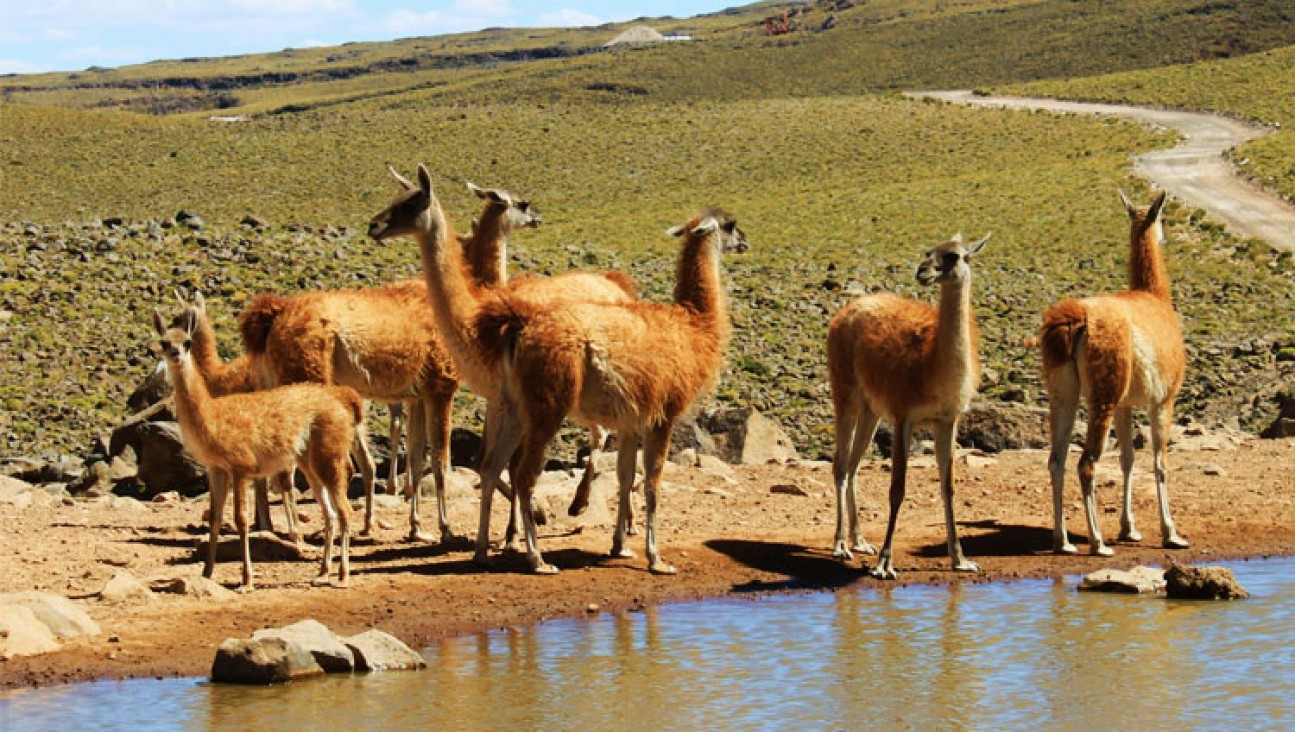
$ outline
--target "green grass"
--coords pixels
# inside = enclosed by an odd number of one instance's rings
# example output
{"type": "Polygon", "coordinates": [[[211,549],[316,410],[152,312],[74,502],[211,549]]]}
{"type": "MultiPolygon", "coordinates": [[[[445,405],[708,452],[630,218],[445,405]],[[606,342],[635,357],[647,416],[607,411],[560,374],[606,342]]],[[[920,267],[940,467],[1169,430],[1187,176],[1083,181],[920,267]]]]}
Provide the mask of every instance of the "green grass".
{"type": "MultiPolygon", "coordinates": [[[[199,287],[206,293],[227,355],[237,351],[232,317],[251,293],[363,286],[419,272],[413,243],[373,244],[362,235],[368,219],[397,190],[384,168],[427,162],[446,208],[462,229],[477,209],[463,182],[519,188],[545,213],[544,227],[515,236],[513,270],[548,273],[592,265],[627,270],[651,300],[669,299],[676,243],[663,230],[711,203],[736,214],[753,248],[724,262],[732,299],[734,335],[725,370],[707,403],[751,404],[783,423],[806,454],[821,455],[832,443],[823,344],[828,318],[856,292],[882,289],[933,299],[912,277],[920,253],[957,231],[995,236],[977,266],[975,292],[989,396],[1040,404],[1037,356],[1021,343],[1034,334],[1041,308],[1061,297],[1122,289],[1128,228],[1114,190],[1146,191],[1128,177],[1131,154],[1172,144],[1172,137],[1113,120],[955,107],[868,90],[1029,79],[1197,57],[1207,35],[1250,13],[1245,42],[1262,45],[1295,31],[1273,23],[1278,3],[1163,0],[1077,6],[1067,2],[945,3],[886,0],[847,10],[837,31],[771,39],[758,34],[765,7],[659,27],[711,35],[710,41],[541,61],[380,73],[325,82],[255,86],[235,91],[248,122],[214,123],[201,114],[161,116],[79,108],[82,95],[52,76],[44,91],[14,91],[30,78],[0,79],[0,87],[62,106],[0,105],[0,222],[0,323],[0,399],[12,450],[83,452],[91,436],[124,416],[124,397],[152,365],[150,312],[169,305],[173,286],[199,287]],[[196,234],[160,224],[181,208],[202,215],[208,226],[196,234]],[[644,87],[648,94],[589,90],[594,82],[644,87]],[[249,213],[271,222],[263,233],[237,225],[249,213]],[[115,229],[86,225],[111,215],[129,223],[115,229]],[[1157,33],[1130,38],[1130,30],[1155,21],[1157,33]],[[1027,23],[1040,43],[1021,43],[1027,23]]],[[[1271,414],[1268,395],[1291,373],[1275,356],[1295,346],[1295,266],[1258,244],[1236,241],[1207,218],[1169,206],[1169,264],[1188,336],[1192,369],[1179,409],[1198,418],[1238,417],[1253,429],[1271,414]]],[[[588,32],[510,31],[344,48],[355,64],[419,52],[586,42],[588,32]]],[[[211,75],[318,66],[325,49],[177,65],[211,75]]],[[[113,72],[134,80],[178,68],[172,61],[113,72]]],[[[1227,105],[1236,114],[1260,95],[1257,84],[1227,105]]],[[[85,98],[97,105],[111,92],[90,90],[85,98]]]]}

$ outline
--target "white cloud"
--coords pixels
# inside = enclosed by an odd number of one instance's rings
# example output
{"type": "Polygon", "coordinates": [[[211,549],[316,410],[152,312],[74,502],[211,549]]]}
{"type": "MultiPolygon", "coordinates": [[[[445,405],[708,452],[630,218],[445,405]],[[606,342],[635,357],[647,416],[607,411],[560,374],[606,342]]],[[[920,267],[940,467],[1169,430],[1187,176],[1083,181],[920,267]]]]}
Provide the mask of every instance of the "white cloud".
{"type": "Polygon", "coordinates": [[[48,66],[40,66],[21,60],[0,58],[0,74],[24,74],[39,73],[53,70],[53,68],[48,66]]]}
{"type": "Polygon", "coordinates": [[[537,19],[539,25],[543,27],[582,27],[599,25],[607,21],[598,17],[578,10],[567,8],[562,8],[555,11],[539,15],[537,19]]]}

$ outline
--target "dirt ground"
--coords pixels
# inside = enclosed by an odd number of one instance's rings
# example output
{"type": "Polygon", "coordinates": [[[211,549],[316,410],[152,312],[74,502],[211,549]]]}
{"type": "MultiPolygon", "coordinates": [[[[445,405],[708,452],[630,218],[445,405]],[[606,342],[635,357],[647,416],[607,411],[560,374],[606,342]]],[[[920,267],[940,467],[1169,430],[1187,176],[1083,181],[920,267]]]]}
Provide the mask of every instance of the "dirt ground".
{"type": "MultiPolygon", "coordinates": [[[[446,546],[406,542],[407,508],[391,498],[378,508],[379,530],[352,546],[353,577],[350,589],[310,587],[316,568],[314,560],[257,560],[257,590],[227,600],[201,600],[168,595],[116,605],[94,597],[112,575],[123,568],[143,580],[200,573],[194,549],[201,540],[205,499],[166,504],[105,499],[20,508],[0,503],[0,592],[37,589],[77,598],[104,630],[99,636],[73,641],[51,654],[0,661],[0,689],[99,679],[206,675],[220,641],[311,617],[346,635],[377,626],[417,648],[439,637],[594,612],[629,612],[647,605],[710,597],[877,587],[885,584],[866,576],[873,556],[842,564],[830,555],[836,515],[830,464],[803,462],[719,470],[673,467],[668,471],[661,506],[659,542],[680,573],[666,578],[646,573],[642,534],[632,537],[635,559],[608,559],[614,510],[607,492],[580,522],[562,517],[541,529],[540,544],[546,558],[563,570],[558,576],[530,576],[520,555],[493,554],[490,567],[476,567],[466,538],[446,546]]],[[[1295,554],[1295,440],[1249,440],[1233,449],[1171,451],[1171,503],[1174,516],[1191,549],[1172,553],[1160,548],[1154,486],[1145,450],[1138,455],[1134,512],[1145,538],[1139,545],[1115,543],[1115,558],[1089,557],[1072,455],[1065,497],[1070,531],[1082,554],[1068,558],[1051,554],[1051,503],[1044,452],[1024,451],[987,456],[959,453],[955,510],[965,551],[983,570],[973,575],[950,572],[933,458],[917,459],[895,540],[900,583],[984,582],[1079,574],[1101,568],[1295,554]]],[[[888,465],[875,459],[861,469],[859,501],[864,538],[879,546],[884,530],[888,465]]],[[[1118,532],[1118,460],[1109,451],[1099,467],[1099,507],[1108,540],[1118,532]]],[[[460,475],[450,493],[452,527],[462,537],[475,531],[476,501],[470,479],[460,475]]],[[[215,579],[232,587],[240,574],[236,560],[217,564],[215,579]]],[[[499,499],[492,527],[501,536],[505,516],[499,499]]],[[[318,529],[317,509],[307,501],[300,510],[318,529]]],[[[435,516],[433,499],[425,515],[435,516]]]]}

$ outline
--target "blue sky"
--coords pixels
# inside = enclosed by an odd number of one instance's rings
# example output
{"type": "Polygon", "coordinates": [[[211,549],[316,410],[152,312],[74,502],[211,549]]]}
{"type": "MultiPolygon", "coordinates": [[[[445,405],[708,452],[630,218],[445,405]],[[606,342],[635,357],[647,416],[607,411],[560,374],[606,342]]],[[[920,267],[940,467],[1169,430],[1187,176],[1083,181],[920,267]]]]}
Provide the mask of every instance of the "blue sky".
{"type": "Polygon", "coordinates": [[[510,27],[586,26],[647,16],[689,16],[744,4],[750,0],[493,0],[0,0],[0,73],[28,73],[81,70],[91,66],[113,67],[162,59],[228,55],[415,36],[438,35],[495,26],[510,27]]]}

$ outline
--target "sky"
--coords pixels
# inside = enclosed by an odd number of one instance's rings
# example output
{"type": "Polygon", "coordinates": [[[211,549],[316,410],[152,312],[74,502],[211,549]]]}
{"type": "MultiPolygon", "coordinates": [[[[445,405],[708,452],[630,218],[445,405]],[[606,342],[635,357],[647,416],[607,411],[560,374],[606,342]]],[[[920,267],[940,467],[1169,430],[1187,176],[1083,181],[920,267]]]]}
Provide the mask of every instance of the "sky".
{"type": "Polygon", "coordinates": [[[0,74],[83,70],[92,66],[113,67],[163,59],[233,55],[366,41],[446,34],[492,27],[535,27],[584,26],[643,17],[687,17],[750,2],[741,0],[426,0],[0,0],[0,74]]]}

